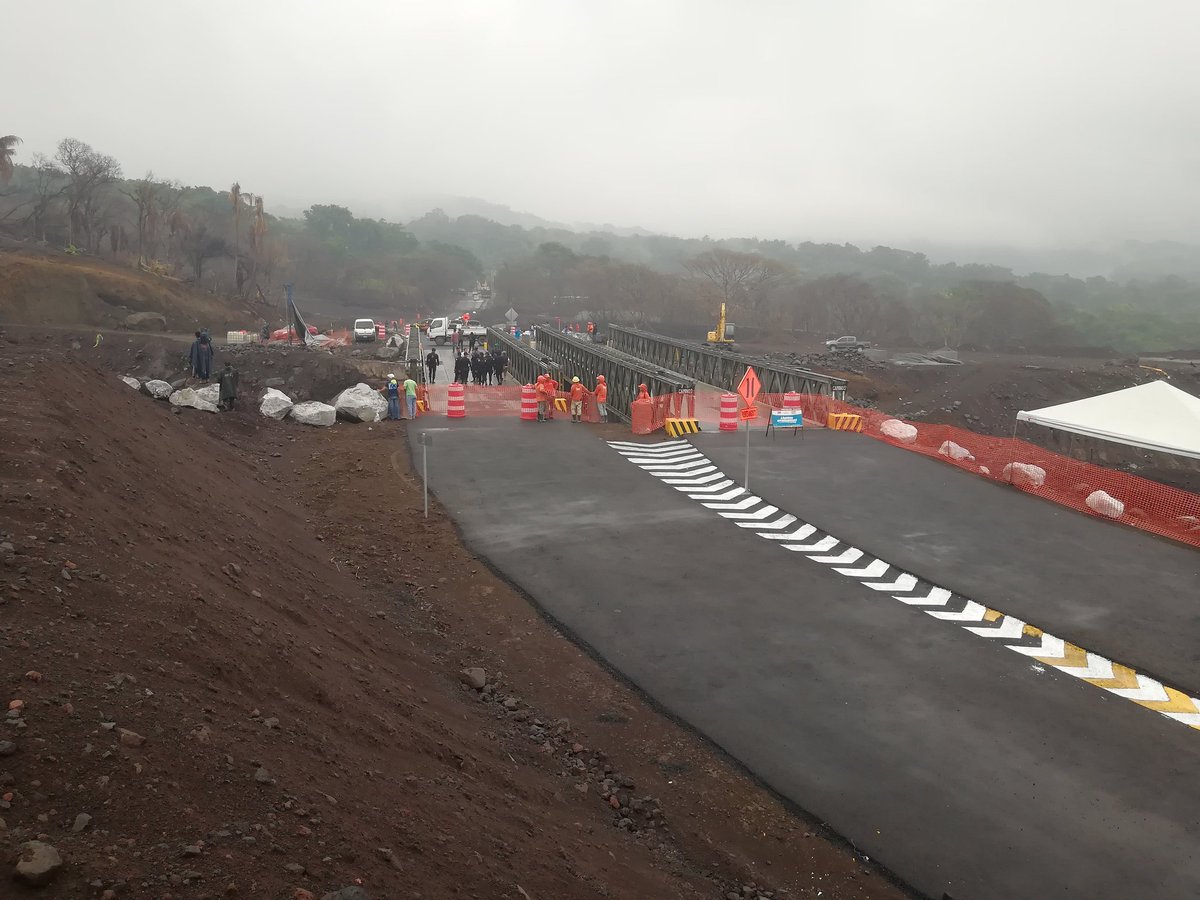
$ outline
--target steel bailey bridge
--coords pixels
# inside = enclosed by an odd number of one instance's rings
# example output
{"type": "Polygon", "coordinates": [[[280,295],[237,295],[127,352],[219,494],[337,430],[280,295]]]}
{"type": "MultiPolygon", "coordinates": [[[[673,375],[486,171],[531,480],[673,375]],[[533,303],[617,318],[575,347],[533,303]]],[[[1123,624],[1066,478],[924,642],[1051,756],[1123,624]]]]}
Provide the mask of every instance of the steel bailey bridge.
{"type": "Polygon", "coordinates": [[[656,366],[665,367],[724,390],[734,391],[748,366],[754,367],[762,383],[762,391],[771,395],[792,392],[804,394],[824,394],[839,400],[845,400],[847,382],[843,379],[783,364],[775,360],[716,349],[654,333],[610,323],[608,330],[608,341],[612,348],[656,366]]]}
{"type": "Polygon", "coordinates": [[[507,352],[509,360],[506,372],[515,379],[517,384],[533,384],[539,374],[551,374],[557,382],[562,380],[560,367],[558,363],[549,357],[516,340],[501,327],[493,326],[488,328],[487,339],[489,348],[500,346],[507,352]]]}
{"type": "Polygon", "coordinates": [[[677,372],[669,371],[591,341],[566,336],[552,329],[538,326],[535,330],[539,350],[543,350],[559,362],[564,377],[559,382],[565,382],[576,375],[592,386],[597,375],[604,375],[609,388],[608,401],[608,414],[629,423],[631,405],[638,395],[638,386],[644,383],[654,397],[695,389],[695,380],[677,372]]]}

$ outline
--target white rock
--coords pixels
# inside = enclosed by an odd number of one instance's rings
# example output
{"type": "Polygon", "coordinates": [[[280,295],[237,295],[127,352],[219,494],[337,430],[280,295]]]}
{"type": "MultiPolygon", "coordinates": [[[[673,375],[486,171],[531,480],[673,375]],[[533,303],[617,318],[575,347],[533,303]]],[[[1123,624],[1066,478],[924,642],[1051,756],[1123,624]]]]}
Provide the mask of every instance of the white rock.
{"type": "Polygon", "coordinates": [[[220,396],[220,388],[218,384],[210,384],[203,387],[193,389],[198,399],[215,405],[219,402],[220,396]]]}
{"type": "Polygon", "coordinates": [[[990,475],[991,473],[990,469],[985,466],[980,466],[979,469],[980,472],[985,475],[990,475]]]}
{"type": "Polygon", "coordinates": [[[277,419],[283,419],[294,406],[293,400],[284,393],[274,388],[268,388],[262,399],[260,407],[260,414],[277,419]]]}
{"type": "Polygon", "coordinates": [[[1119,518],[1124,512],[1124,503],[1102,490],[1097,490],[1088,495],[1085,501],[1086,505],[1097,513],[1113,518],[1119,518]]]}
{"type": "Polygon", "coordinates": [[[380,393],[363,382],[342,391],[332,402],[338,417],[355,422],[379,422],[386,416],[388,409],[387,402],[380,393]]]}
{"type": "Polygon", "coordinates": [[[1025,483],[1039,487],[1045,484],[1046,470],[1033,464],[1014,463],[1006,464],[1002,472],[1005,479],[1013,483],[1025,483]]]}
{"type": "Polygon", "coordinates": [[[140,390],[141,384],[137,379],[130,376],[122,376],[121,379],[126,385],[135,390],[140,390]]]}
{"type": "Polygon", "coordinates": [[[975,457],[967,449],[952,441],[946,440],[939,448],[938,453],[949,457],[955,460],[969,460],[974,461],[975,457]]]}
{"type": "Polygon", "coordinates": [[[145,382],[144,387],[149,395],[157,399],[167,399],[171,396],[173,389],[169,382],[156,379],[145,382]]]}
{"type": "Polygon", "coordinates": [[[185,388],[170,394],[169,401],[172,405],[200,410],[215,413],[219,411],[215,404],[199,396],[199,392],[191,388],[185,388]]]}
{"type": "Polygon", "coordinates": [[[918,431],[916,427],[896,419],[890,419],[883,422],[880,427],[880,431],[885,435],[903,443],[911,443],[915,442],[918,435],[918,431]]]}
{"type": "Polygon", "coordinates": [[[20,854],[15,869],[14,878],[34,887],[42,887],[52,882],[64,865],[63,860],[58,850],[49,844],[39,841],[30,841],[20,845],[20,854]]]}
{"type": "Polygon", "coordinates": [[[337,412],[333,406],[315,401],[307,401],[293,406],[291,412],[291,418],[302,424],[317,426],[331,426],[335,424],[337,412]]]}

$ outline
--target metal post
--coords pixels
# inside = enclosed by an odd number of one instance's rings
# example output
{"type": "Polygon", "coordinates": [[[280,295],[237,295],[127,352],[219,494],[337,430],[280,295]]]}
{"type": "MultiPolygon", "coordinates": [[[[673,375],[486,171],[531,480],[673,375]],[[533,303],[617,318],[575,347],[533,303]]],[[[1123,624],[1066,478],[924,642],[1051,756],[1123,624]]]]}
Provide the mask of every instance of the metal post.
{"type": "Polygon", "coordinates": [[[743,486],[748,490],[749,486],[750,454],[750,421],[748,418],[745,423],[746,429],[746,442],[745,465],[745,474],[743,486]]]}
{"type": "Polygon", "coordinates": [[[428,446],[426,442],[422,440],[423,460],[423,476],[424,498],[424,517],[428,519],[428,511],[429,507],[428,500],[428,459],[427,450],[428,446]]]}

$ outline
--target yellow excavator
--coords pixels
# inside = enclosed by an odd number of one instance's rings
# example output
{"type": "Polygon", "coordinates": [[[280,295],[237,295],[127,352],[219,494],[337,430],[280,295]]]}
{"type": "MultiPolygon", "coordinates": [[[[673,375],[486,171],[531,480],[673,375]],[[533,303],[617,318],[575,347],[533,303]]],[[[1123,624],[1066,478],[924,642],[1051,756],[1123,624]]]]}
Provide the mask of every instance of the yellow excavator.
{"type": "Polygon", "coordinates": [[[735,327],[732,323],[728,323],[726,319],[726,303],[721,303],[720,312],[716,330],[708,332],[706,344],[709,346],[728,349],[733,349],[735,343],[733,338],[735,327]]]}

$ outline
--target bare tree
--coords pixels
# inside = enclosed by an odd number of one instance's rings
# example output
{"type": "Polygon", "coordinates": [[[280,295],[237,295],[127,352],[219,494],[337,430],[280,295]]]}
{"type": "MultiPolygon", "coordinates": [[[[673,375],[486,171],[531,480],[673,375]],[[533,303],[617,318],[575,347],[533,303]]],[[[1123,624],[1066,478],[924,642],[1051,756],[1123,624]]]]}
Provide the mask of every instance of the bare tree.
{"type": "Polygon", "coordinates": [[[137,214],[137,248],[139,263],[143,260],[151,229],[151,222],[155,214],[156,204],[156,197],[159,186],[152,171],[135,183],[132,191],[121,191],[125,196],[129,197],[135,206],[137,214]]]}
{"type": "Polygon", "coordinates": [[[96,152],[90,145],[73,138],[65,138],[59,143],[55,159],[65,173],[67,180],[65,190],[68,206],[68,224],[70,240],[73,244],[81,231],[87,239],[87,247],[93,250],[93,232],[100,210],[102,188],[116,181],[121,175],[121,167],[113,157],[96,152]]]}
{"type": "Polygon", "coordinates": [[[13,161],[16,154],[16,146],[21,143],[21,139],[14,135],[0,136],[0,183],[6,184],[10,182],[15,169],[13,161]]]}
{"type": "Polygon", "coordinates": [[[769,295],[770,291],[782,278],[786,271],[785,267],[773,260],[754,254],[715,248],[685,262],[684,267],[692,276],[704,279],[713,285],[721,301],[730,307],[739,302],[755,310],[759,310],[769,295]]]}

